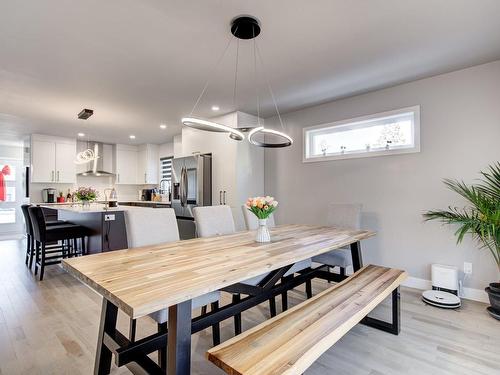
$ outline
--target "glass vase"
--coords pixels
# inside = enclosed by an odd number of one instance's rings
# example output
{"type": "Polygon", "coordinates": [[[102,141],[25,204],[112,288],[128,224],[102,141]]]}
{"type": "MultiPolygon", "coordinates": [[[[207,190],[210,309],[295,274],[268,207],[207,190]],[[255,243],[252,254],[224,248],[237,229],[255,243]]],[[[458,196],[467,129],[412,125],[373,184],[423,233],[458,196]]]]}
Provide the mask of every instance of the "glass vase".
{"type": "Polygon", "coordinates": [[[256,242],[262,243],[271,242],[271,239],[269,230],[267,224],[267,219],[259,219],[258,222],[258,227],[256,237],[256,242]]]}
{"type": "Polygon", "coordinates": [[[90,209],[90,203],[92,203],[88,200],[82,200],[82,209],[86,210],[90,209]]]}

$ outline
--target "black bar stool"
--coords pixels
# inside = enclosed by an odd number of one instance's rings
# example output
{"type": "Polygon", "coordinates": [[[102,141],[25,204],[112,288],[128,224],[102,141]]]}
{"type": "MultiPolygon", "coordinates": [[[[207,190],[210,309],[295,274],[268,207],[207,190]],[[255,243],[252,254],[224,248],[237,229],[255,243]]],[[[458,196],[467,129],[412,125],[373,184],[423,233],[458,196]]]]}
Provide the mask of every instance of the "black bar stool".
{"type": "Polygon", "coordinates": [[[60,263],[62,258],[70,256],[75,256],[85,254],[85,238],[88,233],[88,229],[80,225],[68,223],[47,226],[42,208],[33,206],[28,208],[28,211],[32,226],[33,234],[33,240],[35,247],[35,276],[38,271],[38,266],[40,266],[40,280],[43,280],[45,266],[60,263]],[[61,245],[54,245],[49,248],[48,243],[61,241],[61,245]],[[79,251],[77,247],[77,239],[80,239],[82,245],[79,251]]]}
{"type": "MultiPolygon", "coordinates": [[[[25,263],[27,266],[29,262],[29,267],[31,270],[32,266],[33,260],[35,256],[35,250],[33,232],[33,228],[29,214],[28,209],[32,205],[28,204],[23,204],[21,207],[26,226],[27,245],[26,250],[26,256],[25,263]]],[[[48,227],[56,225],[61,225],[66,224],[66,221],[60,220],[54,221],[46,221],[46,226],[48,227]]]]}

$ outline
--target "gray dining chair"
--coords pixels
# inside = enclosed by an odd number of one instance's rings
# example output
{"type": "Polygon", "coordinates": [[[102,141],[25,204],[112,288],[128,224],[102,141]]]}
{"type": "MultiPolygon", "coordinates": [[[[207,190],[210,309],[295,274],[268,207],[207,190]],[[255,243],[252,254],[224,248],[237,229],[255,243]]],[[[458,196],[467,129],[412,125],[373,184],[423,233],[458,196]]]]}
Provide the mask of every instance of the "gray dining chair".
{"type": "MultiPolygon", "coordinates": [[[[243,215],[247,230],[257,230],[258,226],[258,219],[245,205],[241,205],[243,215]]],[[[292,267],[283,277],[282,281],[286,281],[287,277],[312,266],[312,262],[310,258],[309,259],[295,263],[292,267]]],[[[305,282],[306,288],[306,292],[307,298],[312,297],[312,284],[311,279],[305,282]]],[[[288,307],[288,303],[287,292],[285,291],[282,295],[282,310],[285,311],[288,307]]],[[[276,227],[273,213],[268,217],[267,223],[270,228],[276,227]]]]}
{"type": "MultiPolygon", "coordinates": [[[[357,230],[361,229],[361,216],[362,204],[330,204],[328,208],[327,224],[335,227],[353,229],[357,230]]],[[[341,276],[345,276],[346,272],[346,268],[352,265],[352,260],[350,248],[348,246],[343,248],[338,249],[316,256],[312,258],[313,262],[319,263],[331,267],[339,267],[341,276]]]]}
{"type": "MultiPolygon", "coordinates": [[[[168,208],[163,208],[159,209],[155,208],[146,209],[142,208],[127,207],[125,211],[125,219],[127,234],[128,245],[130,248],[154,245],[172,242],[179,240],[179,233],[174,209],[168,208]]],[[[193,310],[201,307],[202,313],[206,313],[206,306],[210,304],[212,310],[218,309],[221,292],[215,291],[192,299],[192,306],[193,310]]],[[[157,322],[159,332],[167,332],[168,309],[164,309],[148,315],[157,322]]],[[[213,341],[214,346],[220,344],[220,325],[216,324],[212,326],[213,341]]],[[[131,319],[130,326],[130,340],[135,342],[136,320],[131,319]]],[[[166,359],[166,350],[160,350],[159,357],[160,366],[164,367],[166,359]]]]}

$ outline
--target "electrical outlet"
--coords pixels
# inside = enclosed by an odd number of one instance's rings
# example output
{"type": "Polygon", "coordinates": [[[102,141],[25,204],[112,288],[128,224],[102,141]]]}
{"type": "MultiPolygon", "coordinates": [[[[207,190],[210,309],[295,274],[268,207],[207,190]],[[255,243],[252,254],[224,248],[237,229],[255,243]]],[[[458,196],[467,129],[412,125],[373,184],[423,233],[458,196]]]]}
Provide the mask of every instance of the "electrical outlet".
{"type": "Polygon", "coordinates": [[[464,274],[472,274],[472,263],[468,262],[464,262],[464,274]]]}
{"type": "Polygon", "coordinates": [[[115,219],[115,214],[106,214],[104,218],[105,221],[114,221],[115,219]]]}

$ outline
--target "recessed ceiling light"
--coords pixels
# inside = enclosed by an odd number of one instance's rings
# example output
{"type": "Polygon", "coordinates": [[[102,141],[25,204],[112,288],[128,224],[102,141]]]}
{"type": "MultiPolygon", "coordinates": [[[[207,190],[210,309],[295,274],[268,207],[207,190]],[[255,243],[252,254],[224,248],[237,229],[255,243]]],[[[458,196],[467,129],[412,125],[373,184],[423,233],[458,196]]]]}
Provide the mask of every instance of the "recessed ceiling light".
{"type": "Polygon", "coordinates": [[[137,137],[134,135],[129,135],[130,140],[131,139],[135,139],[137,137]]]}
{"type": "Polygon", "coordinates": [[[77,134],[79,138],[80,137],[84,137],[85,135],[85,133],[81,133],[81,132],[77,134]]]}
{"type": "Polygon", "coordinates": [[[167,125],[165,124],[160,124],[160,128],[162,129],[166,129],[167,127],[167,125]]]}
{"type": "Polygon", "coordinates": [[[214,111],[219,111],[220,109],[220,107],[216,105],[214,105],[210,108],[214,111]]]}

